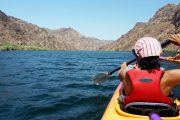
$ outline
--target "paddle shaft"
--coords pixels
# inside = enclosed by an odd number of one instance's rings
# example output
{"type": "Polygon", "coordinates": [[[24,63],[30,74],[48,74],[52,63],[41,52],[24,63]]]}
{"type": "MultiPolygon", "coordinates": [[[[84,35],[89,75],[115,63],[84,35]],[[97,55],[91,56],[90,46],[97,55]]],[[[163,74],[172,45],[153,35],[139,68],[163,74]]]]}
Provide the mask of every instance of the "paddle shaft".
{"type": "MultiPolygon", "coordinates": [[[[162,43],[161,42],[161,47],[164,48],[172,42],[169,40],[167,40],[165,41],[162,43]]],[[[108,73],[109,76],[113,74],[115,72],[121,69],[121,67],[119,67],[109,72],[108,73]]],[[[136,61],[136,59],[134,59],[132,60],[127,62],[127,66],[128,65],[136,61]]]]}
{"type": "MultiPolygon", "coordinates": [[[[121,69],[121,67],[119,67],[115,69],[109,72],[108,71],[108,75],[111,75],[115,72],[121,69]]],[[[136,59],[134,59],[128,62],[127,61],[127,65],[128,65],[136,61],[136,59]]]]}

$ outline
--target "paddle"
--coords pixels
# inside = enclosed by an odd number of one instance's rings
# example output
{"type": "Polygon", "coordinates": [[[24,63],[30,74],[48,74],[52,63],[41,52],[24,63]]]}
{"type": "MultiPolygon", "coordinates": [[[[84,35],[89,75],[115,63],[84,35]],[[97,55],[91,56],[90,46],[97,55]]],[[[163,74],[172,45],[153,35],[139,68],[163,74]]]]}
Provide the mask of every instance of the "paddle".
{"type": "Polygon", "coordinates": [[[150,113],[149,118],[151,120],[162,120],[158,114],[154,113],[150,113]]]}
{"type": "Polygon", "coordinates": [[[172,56],[166,57],[162,57],[161,55],[160,60],[164,60],[170,62],[176,63],[180,63],[180,59],[175,59],[175,57],[170,57],[172,56]]]}
{"type": "MultiPolygon", "coordinates": [[[[107,80],[112,74],[121,69],[121,67],[119,67],[109,72],[105,73],[100,73],[93,77],[93,79],[92,79],[95,85],[96,84],[97,85],[107,80]]],[[[161,44],[162,48],[164,48],[172,42],[169,40],[167,40],[162,43],[161,44]]],[[[136,61],[136,59],[134,59],[128,62],[127,61],[127,65],[128,65],[136,61]]]]}

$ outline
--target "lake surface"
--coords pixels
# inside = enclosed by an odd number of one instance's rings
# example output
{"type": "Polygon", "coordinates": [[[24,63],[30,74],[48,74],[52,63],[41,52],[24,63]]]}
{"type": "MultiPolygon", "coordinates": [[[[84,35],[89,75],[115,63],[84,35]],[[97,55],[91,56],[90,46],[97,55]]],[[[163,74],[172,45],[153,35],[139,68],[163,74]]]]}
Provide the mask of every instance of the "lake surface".
{"type": "MultiPolygon", "coordinates": [[[[80,51],[73,52],[73,51],[13,51],[5,52],[0,52],[0,120],[99,120],[108,104],[111,97],[119,82],[116,72],[109,80],[99,86],[92,84],[92,77],[98,73],[103,72],[110,71],[117,67],[125,61],[131,60],[134,56],[129,52],[102,52],[80,51]]],[[[162,61],[161,65],[167,69],[180,68],[180,64],[170,63],[162,61]]],[[[179,86],[174,89],[175,94],[180,98],[180,88],[179,86]]],[[[176,53],[166,53],[163,55],[173,55],[176,53]]]]}

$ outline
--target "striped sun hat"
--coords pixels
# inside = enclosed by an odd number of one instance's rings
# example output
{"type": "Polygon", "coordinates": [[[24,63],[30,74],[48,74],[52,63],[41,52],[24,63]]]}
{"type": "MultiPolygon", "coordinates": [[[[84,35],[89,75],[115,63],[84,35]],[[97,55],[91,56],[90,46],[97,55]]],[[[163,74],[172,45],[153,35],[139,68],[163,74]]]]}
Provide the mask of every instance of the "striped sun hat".
{"type": "Polygon", "coordinates": [[[155,56],[160,56],[160,55],[162,51],[161,45],[159,41],[154,38],[150,37],[144,37],[140,39],[136,42],[136,43],[134,47],[135,51],[135,52],[138,56],[142,58],[146,57],[155,56]]]}

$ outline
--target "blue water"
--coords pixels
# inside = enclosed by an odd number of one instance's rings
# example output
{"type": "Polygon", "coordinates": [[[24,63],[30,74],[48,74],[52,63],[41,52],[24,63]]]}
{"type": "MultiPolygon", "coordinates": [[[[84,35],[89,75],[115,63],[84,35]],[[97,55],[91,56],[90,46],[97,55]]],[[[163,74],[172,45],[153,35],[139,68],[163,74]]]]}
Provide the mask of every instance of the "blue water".
{"type": "MultiPolygon", "coordinates": [[[[68,52],[62,51],[9,51],[5,52],[0,52],[0,120],[99,120],[101,117],[111,97],[119,82],[118,78],[116,73],[108,80],[104,83],[98,86],[92,84],[92,77],[98,73],[112,70],[120,65],[123,61],[127,61],[133,58],[133,55],[129,52],[101,52],[75,51],[77,52],[69,51],[68,52]]],[[[167,69],[180,68],[180,64],[163,62],[160,63],[167,69]]],[[[174,89],[176,96],[180,97],[180,87],[174,89]]],[[[167,53],[164,55],[174,54],[176,53],[167,53]]]]}

